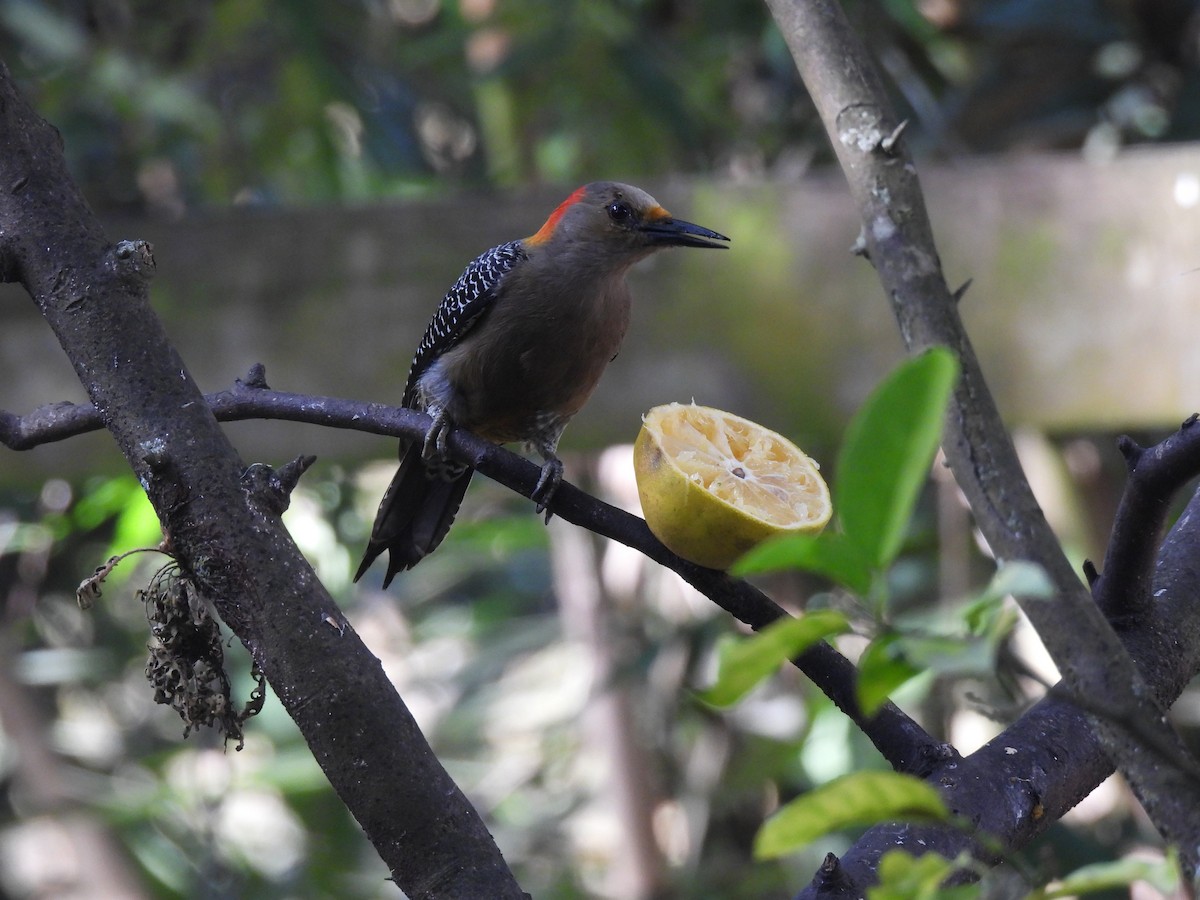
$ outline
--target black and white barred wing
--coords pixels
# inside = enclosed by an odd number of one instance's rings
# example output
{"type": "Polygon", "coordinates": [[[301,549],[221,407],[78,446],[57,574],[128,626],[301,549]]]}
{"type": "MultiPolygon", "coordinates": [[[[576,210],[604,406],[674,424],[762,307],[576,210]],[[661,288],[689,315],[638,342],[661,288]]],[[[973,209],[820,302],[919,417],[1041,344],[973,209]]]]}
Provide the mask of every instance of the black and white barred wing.
{"type": "Polygon", "coordinates": [[[416,351],[410,370],[402,402],[405,407],[412,407],[415,402],[416,384],[420,376],[436,358],[458,344],[495,300],[497,287],[505,274],[527,257],[520,241],[513,241],[493,248],[480,255],[469,264],[448,292],[432,318],[416,351]]]}

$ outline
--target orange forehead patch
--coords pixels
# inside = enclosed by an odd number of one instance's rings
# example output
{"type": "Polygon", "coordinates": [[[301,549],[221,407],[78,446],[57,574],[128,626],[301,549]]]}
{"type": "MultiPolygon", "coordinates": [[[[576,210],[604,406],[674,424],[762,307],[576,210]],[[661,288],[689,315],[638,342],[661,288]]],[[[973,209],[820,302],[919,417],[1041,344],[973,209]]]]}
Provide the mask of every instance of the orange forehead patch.
{"type": "Polygon", "coordinates": [[[654,206],[645,213],[645,219],[651,221],[655,221],[666,218],[671,218],[671,214],[664,208],[660,206],[654,206]]]}
{"type": "Polygon", "coordinates": [[[567,197],[550,215],[546,221],[538,231],[530,237],[525,239],[524,243],[528,245],[535,245],[546,242],[552,235],[559,222],[568,209],[583,198],[586,192],[586,185],[578,188],[567,197]]]}

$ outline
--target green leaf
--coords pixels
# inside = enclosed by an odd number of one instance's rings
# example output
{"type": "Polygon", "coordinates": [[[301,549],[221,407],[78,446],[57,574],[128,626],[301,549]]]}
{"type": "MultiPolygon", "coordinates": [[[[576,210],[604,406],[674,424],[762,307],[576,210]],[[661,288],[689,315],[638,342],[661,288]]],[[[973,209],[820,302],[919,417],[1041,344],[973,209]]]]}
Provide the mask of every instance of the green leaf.
{"type": "Polygon", "coordinates": [[[1042,568],[1036,564],[1022,561],[1001,564],[988,585],[979,596],[965,607],[962,613],[963,619],[970,633],[979,637],[1000,638],[1007,634],[1015,623],[1017,615],[1005,607],[1005,599],[1011,595],[1027,598],[1048,599],[1055,595],[1054,586],[1042,568]]]}
{"type": "Polygon", "coordinates": [[[730,570],[732,574],[739,575],[798,569],[824,576],[860,594],[867,594],[870,589],[870,566],[858,546],[846,540],[844,535],[826,531],[819,535],[790,535],[772,538],[745,554],[730,570]]]}
{"type": "Polygon", "coordinates": [[[979,638],[969,639],[959,636],[930,634],[904,634],[898,638],[899,652],[904,659],[919,672],[931,670],[941,675],[985,675],[993,672],[995,665],[995,647],[990,643],[979,638]]]}
{"type": "Polygon", "coordinates": [[[1004,597],[990,595],[985,593],[965,607],[961,613],[970,635],[982,637],[997,634],[1000,627],[1010,629],[1016,620],[1011,617],[1005,617],[1004,597]]]}
{"type": "Polygon", "coordinates": [[[959,864],[933,852],[915,856],[903,850],[890,850],[881,857],[878,868],[879,883],[867,889],[867,900],[965,900],[980,896],[981,886],[977,884],[965,885],[943,889],[942,883],[961,868],[959,864]]]}
{"type": "Polygon", "coordinates": [[[127,502],[117,517],[112,541],[110,547],[110,553],[119,553],[138,547],[154,546],[162,540],[163,532],[157,514],[146,495],[140,488],[130,494],[127,502]]]}
{"type": "Polygon", "coordinates": [[[1054,585],[1042,567],[1035,563],[1018,560],[1001,564],[984,592],[1002,597],[1011,595],[1029,598],[1051,599],[1056,593],[1054,585]]]}
{"type": "Polygon", "coordinates": [[[791,853],[832,832],[851,826],[865,826],[893,820],[916,821],[945,820],[950,816],[936,789],[915,777],[889,772],[858,772],[835,780],[788,803],[763,825],[755,838],[754,853],[757,859],[772,859],[791,853]]]}
{"type": "MultiPolygon", "coordinates": [[[[155,511],[138,481],[131,474],[91,481],[70,512],[71,525],[77,530],[86,531],[98,528],[106,522],[113,522],[113,534],[104,553],[105,558],[119,555],[133,549],[156,546],[162,539],[162,529],[155,511]]],[[[109,585],[121,584],[135,574],[139,567],[132,561],[113,569],[106,579],[109,585]]]]}
{"type": "Polygon", "coordinates": [[[1093,864],[1082,867],[1037,895],[1048,900],[1128,887],[1137,881],[1145,881],[1164,894],[1174,894],[1178,888],[1179,878],[1176,861],[1169,855],[1166,859],[1155,861],[1128,859],[1093,864]]]}
{"type": "Polygon", "coordinates": [[[132,475],[122,475],[91,482],[80,496],[71,513],[75,527],[84,530],[94,529],[110,519],[116,516],[130,504],[136,501],[136,495],[144,493],[132,475]]]}
{"type": "Polygon", "coordinates": [[[700,699],[713,706],[727,707],[739,701],[756,686],[776,671],[782,663],[793,658],[818,641],[830,636],[847,632],[850,626],[844,616],[832,610],[820,610],[795,618],[786,618],[768,625],[760,634],[743,638],[731,638],[721,644],[718,653],[718,674],[714,685],[699,694],[700,699]]]}
{"type": "Polygon", "coordinates": [[[941,435],[945,408],[958,373],[957,361],[949,349],[937,347],[900,365],[873,393],[850,424],[838,463],[833,505],[845,536],[859,547],[871,566],[886,570],[897,555],[916,500],[925,481],[941,435]]]}
{"type": "Polygon", "coordinates": [[[892,691],[920,673],[922,669],[910,662],[904,652],[903,645],[899,635],[890,633],[878,637],[869,644],[859,659],[856,692],[859,705],[867,715],[873,714],[886,702],[892,691]]]}

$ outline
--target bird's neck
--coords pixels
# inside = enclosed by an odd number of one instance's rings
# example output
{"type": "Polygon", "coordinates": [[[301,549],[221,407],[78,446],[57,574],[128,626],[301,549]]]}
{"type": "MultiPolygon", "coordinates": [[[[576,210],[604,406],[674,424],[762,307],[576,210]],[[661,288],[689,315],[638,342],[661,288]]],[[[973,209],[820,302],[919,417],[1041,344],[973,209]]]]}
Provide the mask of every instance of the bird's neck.
{"type": "Polygon", "coordinates": [[[524,247],[528,255],[527,266],[530,272],[562,284],[573,284],[611,285],[623,281],[629,269],[637,262],[650,254],[649,250],[643,253],[629,252],[614,259],[611,253],[590,252],[583,242],[576,242],[560,234],[542,244],[525,243],[524,247]]]}

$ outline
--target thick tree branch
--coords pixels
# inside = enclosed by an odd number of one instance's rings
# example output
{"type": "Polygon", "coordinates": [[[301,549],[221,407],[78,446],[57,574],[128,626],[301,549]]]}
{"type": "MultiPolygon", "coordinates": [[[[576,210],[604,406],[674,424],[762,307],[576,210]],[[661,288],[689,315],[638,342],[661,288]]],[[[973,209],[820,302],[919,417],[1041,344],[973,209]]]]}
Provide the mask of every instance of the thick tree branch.
{"type": "MultiPolygon", "coordinates": [[[[673,554],[654,537],[642,519],[603,502],[564,481],[549,507],[560,518],[631,547],[676,573],[736,619],[758,630],[789,614],[746,581],[693,564],[673,554]]],[[[431,424],[427,415],[405,408],[270,390],[263,368],[258,364],[231,389],[205,396],[218,421],[274,418],[400,437],[421,438],[431,424]]],[[[856,671],[853,665],[829,645],[819,644],[795,660],[795,664],[855,722],[897,770],[922,775],[954,755],[952,749],[936,740],[897,708],[887,703],[874,717],[866,717],[858,707],[855,693],[856,671]]],[[[0,412],[0,441],[17,450],[101,428],[96,410],[87,405],[57,404],[22,417],[0,412]]],[[[451,453],[495,481],[529,498],[541,469],[519,455],[457,428],[448,435],[451,453]]]]}
{"type": "MultiPolygon", "coordinates": [[[[384,821],[396,812],[388,766],[411,769],[417,780],[440,777],[436,762],[363,744],[352,751],[369,769],[339,773],[349,756],[331,745],[369,720],[390,738],[416,730],[390,686],[377,695],[380,672],[307,568],[275,521],[270,477],[248,493],[241,466],[146,306],[144,281],[153,258],[141,242],[108,247],[40,130],[11,88],[0,65],[0,278],[24,281],[57,331],[96,407],[46,406],[23,418],[0,412],[0,441],[18,450],[107,425],[146,486],[182,560],[271,677],[328,774],[387,861],[431,852],[412,844],[404,823],[384,821]],[[326,684],[329,670],[311,661],[335,656],[354,668],[345,680],[326,684]],[[130,355],[127,327],[147,337],[130,355]],[[270,532],[245,544],[246,528],[270,532]],[[13,125],[14,102],[24,125],[13,125]]],[[[894,707],[865,722],[853,701],[853,666],[822,644],[796,662],[875,740],[896,768],[928,775],[953,798],[950,804],[1006,849],[1018,848],[1088,793],[1112,768],[1084,713],[1057,693],[1042,701],[994,742],[965,760],[933,741],[894,707]]],[[[949,342],[972,363],[949,424],[977,511],[1002,558],[1062,558],[1031,495],[1007,490],[1007,452],[974,402],[994,411],[952,304],[949,329],[926,320],[923,291],[946,294],[915,180],[907,170],[891,195],[891,182],[872,180],[872,165],[899,165],[897,135],[879,127],[893,119],[883,106],[862,110],[846,106],[842,137],[859,150],[845,154],[861,167],[861,185],[880,194],[864,229],[864,247],[886,281],[909,346],[949,342]],[[922,241],[906,245],[913,228],[922,241]]],[[[1158,703],[1169,704],[1199,665],[1200,637],[1172,633],[1168,625],[1194,621],[1200,500],[1163,544],[1151,601],[1135,573],[1153,559],[1153,545],[1128,548],[1136,564],[1118,564],[1124,531],[1116,527],[1105,570],[1110,595],[1137,614],[1120,635],[1158,703]]],[[[759,629],[786,613],[748,585],[672,557],[639,521],[564,484],[553,510],[565,519],[627,543],[675,570],[733,615],[759,629]]],[[[422,434],[428,420],[412,411],[269,391],[259,373],[232,390],[206,398],[219,419],[282,418],[388,434],[422,434]]],[[[873,831],[826,872],[825,889],[840,884],[850,897],[869,883],[880,851],[901,844],[949,853],[971,841],[955,831],[903,829],[873,831]]],[[[529,494],[538,468],[462,431],[451,436],[451,449],[503,484],[529,494]]],[[[438,828],[454,846],[435,859],[407,859],[408,864],[499,858],[482,828],[457,806],[461,797],[454,788],[438,828]]],[[[420,880],[411,896],[453,895],[456,888],[487,883],[487,896],[506,896],[497,886],[512,883],[498,860],[499,877],[481,865],[481,872],[406,872],[420,880]]],[[[1161,515],[1153,483],[1146,498],[1131,500],[1130,525],[1161,515]]],[[[1048,567],[1067,596],[1080,593],[1066,560],[1048,567]]],[[[414,823],[424,815],[420,783],[414,796],[414,823]]],[[[1187,792],[1174,799],[1181,813],[1193,813],[1187,792]]],[[[810,34],[814,48],[842,49],[810,34]]],[[[1134,706],[1134,737],[1141,726],[1134,706]]],[[[813,4],[827,16],[830,4],[813,4]]]]}
{"type": "Polygon", "coordinates": [[[24,284],[56,334],[95,407],[154,504],[180,566],[246,646],[304,736],[328,778],[409,897],[524,897],[477,814],[439,763],[377,661],[361,643],[273,513],[243,488],[244,468],[146,301],[150,250],[143,244],[110,245],[67,172],[57,132],[28,107],[0,62],[0,274],[24,284]]]}
{"type": "MultiPolygon", "coordinates": [[[[951,859],[966,850],[990,865],[1028,844],[1099,785],[1115,769],[1091,723],[1087,710],[1057,688],[981,749],[959,761],[952,761],[930,773],[929,781],[939,786],[951,810],[971,821],[975,834],[985,835],[991,843],[983,844],[957,829],[890,824],[868,830],[840,860],[832,854],[799,898],[860,897],[875,879],[875,869],[882,853],[901,847],[917,855],[933,850],[951,859]]],[[[1150,592],[1154,601],[1126,620],[1120,637],[1141,671],[1158,705],[1169,707],[1200,668],[1200,566],[1194,564],[1200,542],[1200,490],[1162,543],[1150,592]]],[[[1200,437],[1190,423],[1140,456],[1147,461],[1143,476],[1159,490],[1181,485],[1200,472],[1200,437]]],[[[1196,815],[1188,798],[1167,798],[1176,817],[1196,815]]],[[[1125,555],[1116,546],[1120,534],[1142,543],[1143,535],[1115,528],[1108,558],[1125,555]]],[[[1088,706],[1106,703],[1102,698],[1088,698],[1088,706]]],[[[1145,490],[1131,482],[1126,492],[1145,490]]],[[[1108,716],[1123,716],[1109,709],[1108,716]]]]}
{"type": "Polygon", "coordinates": [[[981,529],[999,560],[1027,559],[1043,566],[1059,590],[1054,601],[1021,603],[1075,695],[1106,698],[1129,724],[1095,716],[1090,721],[1164,837],[1180,847],[1185,869],[1192,875],[1200,862],[1200,823],[1194,815],[1179,816],[1176,798],[1189,797],[1193,809],[1200,808],[1200,768],[1173,764],[1188,757],[1181,741],[1167,723],[1129,655],[1070,566],[1031,492],[958,314],[956,302],[945,282],[914,165],[898,139],[903,127],[891,109],[877,71],[835,0],[767,0],[829,135],[863,220],[860,248],[876,268],[908,348],[915,352],[940,343],[955,350],[963,372],[949,411],[943,449],[981,529]],[[1146,752],[1146,735],[1154,736],[1150,744],[1176,748],[1169,758],[1146,752]]]}

